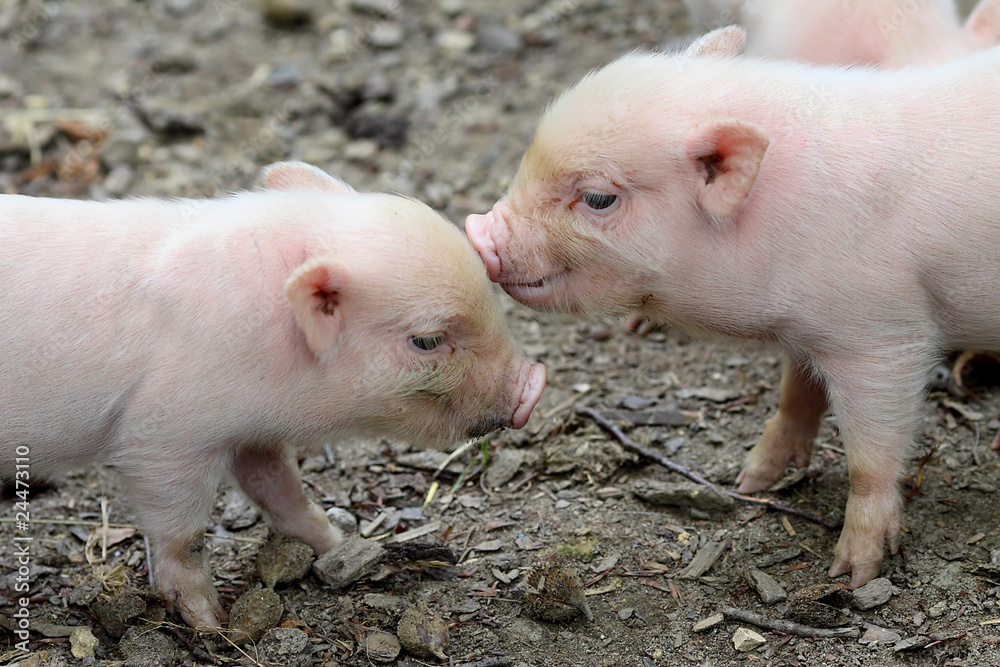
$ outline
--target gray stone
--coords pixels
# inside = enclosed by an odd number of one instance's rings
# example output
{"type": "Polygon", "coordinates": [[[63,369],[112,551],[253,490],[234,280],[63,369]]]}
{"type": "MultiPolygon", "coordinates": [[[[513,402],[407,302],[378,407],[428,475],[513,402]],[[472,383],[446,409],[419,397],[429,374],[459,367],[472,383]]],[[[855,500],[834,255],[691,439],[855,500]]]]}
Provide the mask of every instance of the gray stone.
{"type": "Polygon", "coordinates": [[[506,54],[518,52],[522,47],[523,43],[520,35],[515,31],[498,24],[485,24],[479,31],[479,42],[484,50],[495,53],[504,53],[506,54]]]}
{"type": "Polygon", "coordinates": [[[464,55],[475,45],[476,37],[472,34],[463,30],[448,29],[441,32],[437,38],[437,44],[439,48],[447,54],[454,56],[464,55]]]}
{"type": "Polygon", "coordinates": [[[899,634],[888,629],[875,625],[867,624],[864,635],[859,639],[859,643],[863,645],[873,644],[877,643],[882,644],[888,644],[897,642],[902,638],[899,634]]]}
{"type": "Polygon", "coordinates": [[[775,579],[765,572],[757,569],[750,569],[747,574],[748,580],[758,593],[765,605],[772,605],[787,599],[787,593],[784,589],[775,579]]]}
{"type": "Polygon", "coordinates": [[[732,510],[735,506],[735,501],[727,495],[723,494],[712,488],[691,482],[666,482],[658,480],[641,479],[634,482],[632,490],[633,494],[642,499],[653,504],[697,509],[706,512],[726,512],[732,510]]]}
{"type": "Polygon", "coordinates": [[[382,559],[386,551],[381,545],[353,536],[348,536],[345,540],[321,556],[313,565],[313,570],[316,575],[334,590],[339,590],[349,586],[374,570],[382,559]]]}
{"type": "Polygon", "coordinates": [[[947,601],[941,600],[930,607],[927,611],[927,615],[932,618],[939,618],[945,614],[947,610],[947,601]]]}
{"type": "Polygon", "coordinates": [[[244,529],[254,525],[260,520],[261,516],[259,509],[241,492],[234,489],[227,492],[221,523],[226,529],[231,531],[244,529]]]}
{"type": "Polygon", "coordinates": [[[886,603],[891,597],[893,591],[893,587],[890,581],[885,578],[877,578],[870,581],[866,584],[855,590],[853,594],[853,606],[857,609],[862,610],[868,610],[886,603]]]}
{"type": "Polygon", "coordinates": [[[756,561],[757,567],[762,569],[797,557],[803,552],[800,546],[794,546],[775,550],[760,557],[756,561]]]}
{"type": "Polygon", "coordinates": [[[894,645],[893,650],[897,652],[902,651],[922,649],[933,641],[930,637],[923,635],[917,635],[900,640],[894,645]]]}
{"type": "MultiPolygon", "coordinates": [[[[421,450],[411,453],[398,455],[396,461],[403,466],[425,470],[434,471],[450,456],[444,452],[433,450],[421,450]]],[[[444,470],[456,474],[460,474],[464,468],[464,464],[460,461],[452,461],[444,470]]]]}
{"type": "Polygon", "coordinates": [[[767,642],[766,639],[756,632],[743,627],[739,627],[731,638],[735,649],[739,652],[747,653],[752,651],[767,642]]]}
{"type": "Polygon", "coordinates": [[[369,42],[373,47],[383,49],[392,49],[400,46],[405,41],[405,30],[401,24],[393,23],[378,23],[371,31],[369,35],[369,42]]]}
{"type": "Polygon", "coordinates": [[[723,623],[726,617],[721,613],[717,613],[701,620],[694,624],[692,631],[697,633],[702,632],[715,627],[723,623]]]}
{"type": "Polygon", "coordinates": [[[687,567],[680,571],[679,578],[684,579],[694,579],[702,575],[707,572],[723,553],[726,548],[726,544],[720,541],[718,542],[710,542],[702,547],[697,553],[687,567]]]}
{"type": "Polygon", "coordinates": [[[401,3],[396,0],[350,0],[349,5],[355,11],[377,15],[386,18],[393,17],[401,6],[401,3]]]}
{"type": "Polygon", "coordinates": [[[657,402],[658,399],[640,396],[624,396],[619,401],[618,406],[625,409],[634,411],[643,410],[652,406],[657,402]]]}
{"type": "Polygon", "coordinates": [[[343,508],[337,507],[331,507],[326,511],[326,515],[333,525],[341,530],[345,534],[357,533],[358,529],[358,520],[351,512],[343,508]]]}
{"type": "Polygon", "coordinates": [[[152,130],[158,133],[166,135],[191,135],[204,134],[207,128],[204,110],[197,105],[181,103],[171,97],[161,96],[144,99],[142,103],[136,106],[135,110],[140,119],[152,130]]]}
{"type": "Polygon", "coordinates": [[[360,644],[362,650],[367,657],[378,662],[392,662],[399,654],[401,650],[401,646],[399,641],[395,635],[386,632],[378,631],[367,634],[360,644]]]}
{"type": "Polygon", "coordinates": [[[99,642],[89,627],[83,626],[77,626],[72,631],[69,637],[72,655],[77,658],[95,657],[95,648],[99,646],[99,642]]]}
{"type": "Polygon", "coordinates": [[[706,400],[713,402],[725,402],[739,398],[743,393],[737,389],[731,389],[703,387],[679,389],[676,393],[676,397],[683,400],[691,398],[706,400]]]}

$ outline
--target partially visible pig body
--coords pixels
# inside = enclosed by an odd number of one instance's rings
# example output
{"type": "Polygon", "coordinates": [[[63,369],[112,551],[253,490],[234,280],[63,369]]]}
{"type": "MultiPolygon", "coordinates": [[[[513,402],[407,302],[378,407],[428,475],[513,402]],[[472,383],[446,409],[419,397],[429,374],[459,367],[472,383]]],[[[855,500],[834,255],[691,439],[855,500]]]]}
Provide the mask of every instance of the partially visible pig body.
{"type": "Polygon", "coordinates": [[[696,28],[711,29],[737,22],[747,29],[747,53],[768,58],[793,59],[828,65],[866,65],[893,68],[916,64],[923,65],[939,64],[993,47],[1000,42],[1000,0],[981,0],[962,27],[953,0],[926,0],[907,2],[886,0],[685,0],[696,28]]]}
{"type": "Polygon", "coordinates": [[[483,267],[459,230],[423,204],[396,196],[357,193],[342,182],[302,163],[279,163],[266,171],[268,190],[208,201],[135,200],[99,203],[0,195],[0,477],[23,484],[99,459],[116,466],[127,485],[127,496],[151,542],[155,579],[190,624],[216,626],[225,615],[211,581],[202,537],[218,484],[228,473],[268,515],[277,531],[305,542],[321,554],[342,538],[320,509],[304,496],[291,446],[327,435],[384,435],[423,445],[447,445],[505,426],[522,427],[543,388],[544,368],[527,362],[512,346],[483,267]]]}
{"type": "MultiPolygon", "coordinates": [[[[878,574],[885,539],[896,552],[901,513],[897,483],[918,422],[927,375],[945,349],[1000,349],[1000,133],[1000,48],[933,69],[890,71],[830,69],[733,57],[644,54],[628,56],[591,75],[556,101],[544,115],[507,194],[485,215],[470,215],[465,226],[494,280],[518,301],[533,307],[612,317],[635,310],[651,321],[714,334],[780,344],[788,353],[780,404],[738,478],[741,492],[769,488],[790,464],[807,465],[822,414],[831,406],[839,419],[851,480],[845,522],[829,575],[852,572],[851,585],[861,585],[878,574]]],[[[706,36],[692,47],[696,53],[720,54],[719,45],[740,31],[731,27],[706,36]]]]}

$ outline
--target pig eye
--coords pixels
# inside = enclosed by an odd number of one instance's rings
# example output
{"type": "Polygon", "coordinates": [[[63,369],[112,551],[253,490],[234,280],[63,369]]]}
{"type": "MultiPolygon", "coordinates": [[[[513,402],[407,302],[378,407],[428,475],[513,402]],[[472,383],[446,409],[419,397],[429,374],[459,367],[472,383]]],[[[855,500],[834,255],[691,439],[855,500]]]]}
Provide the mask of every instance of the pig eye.
{"type": "Polygon", "coordinates": [[[583,202],[589,207],[595,210],[604,210],[614,205],[618,198],[618,195],[591,191],[584,191],[582,195],[583,202]]]}
{"type": "Polygon", "coordinates": [[[437,333],[421,336],[410,336],[410,343],[416,348],[421,351],[429,351],[433,350],[442,344],[445,338],[444,333],[437,333]]]}

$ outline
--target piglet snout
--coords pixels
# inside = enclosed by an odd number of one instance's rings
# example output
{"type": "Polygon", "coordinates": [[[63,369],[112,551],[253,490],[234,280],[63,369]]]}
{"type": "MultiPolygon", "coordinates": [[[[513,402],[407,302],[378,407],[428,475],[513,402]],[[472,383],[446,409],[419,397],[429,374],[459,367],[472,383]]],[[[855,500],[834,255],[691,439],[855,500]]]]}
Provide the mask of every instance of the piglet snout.
{"type": "Polygon", "coordinates": [[[520,399],[511,419],[511,427],[515,429],[523,428],[527,422],[544,389],[546,381],[546,371],[544,366],[539,363],[527,365],[522,373],[523,381],[520,399]]]}
{"type": "Polygon", "coordinates": [[[473,213],[466,218],[466,231],[469,241],[481,257],[487,271],[488,277],[494,282],[498,282],[501,271],[501,262],[493,235],[493,231],[496,227],[496,217],[493,210],[483,215],[473,213]]]}

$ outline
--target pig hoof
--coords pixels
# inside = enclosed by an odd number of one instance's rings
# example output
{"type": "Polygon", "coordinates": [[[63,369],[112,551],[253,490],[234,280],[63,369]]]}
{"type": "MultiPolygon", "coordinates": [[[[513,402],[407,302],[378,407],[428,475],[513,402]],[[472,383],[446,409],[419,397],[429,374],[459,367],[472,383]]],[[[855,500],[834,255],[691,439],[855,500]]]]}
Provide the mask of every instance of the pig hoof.
{"type": "Polygon", "coordinates": [[[189,606],[180,601],[167,602],[165,606],[170,613],[175,609],[179,610],[181,616],[184,622],[193,628],[217,628],[222,627],[222,623],[228,619],[228,614],[219,602],[202,599],[201,604],[189,606]]]}
{"type": "Polygon", "coordinates": [[[225,619],[229,616],[220,607],[218,611],[222,611],[221,615],[208,610],[203,610],[199,612],[195,612],[191,610],[181,609],[181,617],[189,626],[196,629],[201,628],[218,628],[222,626],[219,616],[225,619]]]}
{"type": "Polygon", "coordinates": [[[752,475],[745,470],[740,473],[736,480],[738,487],[737,492],[744,494],[753,493],[770,488],[778,479],[771,479],[772,475],[762,476],[752,475]]]}
{"type": "Polygon", "coordinates": [[[881,553],[877,559],[866,559],[859,562],[851,563],[847,557],[836,557],[827,575],[832,578],[837,577],[850,572],[851,576],[850,586],[855,589],[864,585],[878,576],[881,567],[882,559],[881,553]]]}

